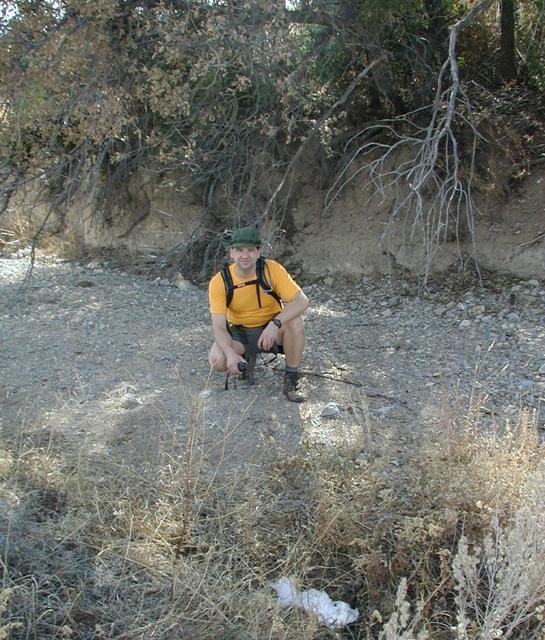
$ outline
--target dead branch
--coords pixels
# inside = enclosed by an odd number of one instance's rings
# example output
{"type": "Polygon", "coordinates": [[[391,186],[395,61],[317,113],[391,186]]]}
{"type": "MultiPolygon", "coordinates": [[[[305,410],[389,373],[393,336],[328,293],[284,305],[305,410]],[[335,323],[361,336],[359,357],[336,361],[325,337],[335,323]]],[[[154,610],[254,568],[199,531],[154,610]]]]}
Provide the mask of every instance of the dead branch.
{"type": "Polygon", "coordinates": [[[473,121],[471,103],[460,80],[456,46],[460,33],[490,7],[497,0],[482,0],[463,17],[450,27],[448,54],[437,76],[437,85],[433,104],[404,115],[366,127],[349,141],[349,146],[364,138],[364,143],[359,145],[327,194],[324,213],[328,210],[341,192],[359,173],[364,172],[371,177],[375,190],[371,197],[379,195],[385,200],[387,192],[393,192],[395,197],[383,238],[385,245],[395,223],[409,212],[414,215],[410,234],[411,240],[419,231],[424,243],[427,275],[435,250],[439,243],[454,238],[458,243],[466,231],[473,242],[474,204],[471,191],[474,173],[477,139],[482,138],[473,121]],[[469,159],[462,163],[461,147],[455,125],[460,125],[471,133],[469,159]],[[382,133],[381,141],[369,140],[378,130],[382,133]],[[399,161],[400,151],[408,151],[408,160],[399,161]],[[418,123],[426,113],[430,113],[426,126],[418,123]],[[383,142],[386,136],[391,142],[383,142]]]}
{"type": "Polygon", "coordinates": [[[505,263],[512,259],[515,255],[519,255],[525,248],[529,248],[540,244],[545,237],[545,232],[541,232],[531,240],[520,244],[510,251],[504,262],[505,263]]]}
{"type": "Polygon", "coordinates": [[[299,147],[289,163],[283,177],[273,193],[270,197],[264,210],[259,219],[261,221],[266,219],[276,198],[283,188],[289,176],[300,159],[305,149],[320,129],[337,108],[343,105],[362,79],[376,66],[385,60],[386,56],[381,56],[372,62],[355,77],[340,97],[318,120],[311,129],[299,147]]]}

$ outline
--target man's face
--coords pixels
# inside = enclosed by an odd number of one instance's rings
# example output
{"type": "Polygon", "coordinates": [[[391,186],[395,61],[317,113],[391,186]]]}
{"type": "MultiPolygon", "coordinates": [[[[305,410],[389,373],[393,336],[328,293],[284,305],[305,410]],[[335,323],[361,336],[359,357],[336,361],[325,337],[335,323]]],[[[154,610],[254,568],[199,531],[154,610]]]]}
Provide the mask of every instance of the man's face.
{"type": "Polygon", "coordinates": [[[249,271],[255,269],[256,263],[260,253],[260,248],[255,246],[251,246],[247,247],[232,247],[230,250],[230,255],[237,267],[243,271],[249,271]]]}

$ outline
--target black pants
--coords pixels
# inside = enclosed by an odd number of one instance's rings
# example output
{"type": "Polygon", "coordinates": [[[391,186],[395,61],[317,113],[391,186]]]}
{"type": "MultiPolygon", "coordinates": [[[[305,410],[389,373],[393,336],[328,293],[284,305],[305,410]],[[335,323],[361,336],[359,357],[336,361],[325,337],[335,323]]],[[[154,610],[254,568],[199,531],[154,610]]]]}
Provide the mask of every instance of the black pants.
{"type": "Polygon", "coordinates": [[[243,344],[245,348],[245,355],[251,356],[261,352],[280,354],[284,353],[282,345],[274,343],[271,349],[267,351],[258,348],[257,344],[260,336],[267,324],[257,327],[245,327],[241,325],[228,325],[228,331],[233,339],[243,344]]]}

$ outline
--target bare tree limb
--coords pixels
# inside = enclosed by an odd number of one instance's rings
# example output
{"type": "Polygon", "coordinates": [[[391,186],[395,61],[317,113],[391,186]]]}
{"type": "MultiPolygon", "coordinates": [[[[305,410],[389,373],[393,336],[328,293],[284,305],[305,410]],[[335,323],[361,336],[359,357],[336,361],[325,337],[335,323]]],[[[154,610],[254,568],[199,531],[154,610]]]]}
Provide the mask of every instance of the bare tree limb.
{"type": "Polygon", "coordinates": [[[363,171],[369,174],[376,189],[370,198],[380,195],[385,199],[387,191],[395,193],[395,199],[383,237],[385,244],[395,223],[409,212],[414,216],[411,231],[411,239],[420,230],[423,239],[426,259],[426,277],[437,245],[453,236],[458,242],[466,230],[474,239],[473,228],[474,204],[471,191],[474,172],[477,139],[482,137],[473,122],[471,105],[460,79],[456,48],[458,38],[462,30],[472,23],[498,0],[482,0],[450,27],[448,54],[438,74],[435,96],[432,104],[404,115],[366,127],[352,139],[352,143],[362,138],[367,140],[379,130],[390,138],[391,142],[368,140],[358,147],[326,196],[324,214],[329,209],[344,187],[363,171]],[[467,173],[463,172],[459,135],[454,124],[472,132],[467,173]],[[425,113],[430,113],[427,125],[419,125],[425,113]],[[408,160],[400,160],[402,151],[408,151],[408,160]],[[361,162],[349,175],[357,160],[361,162]]]}
{"type": "Polygon", "coordinates": [[[314,125],[303,141],[290,161],[282,179],[269,199],[265,208],[258,220],[266,219],[278,195],[283,188],[289,176],[300,159],[306,147],[323,125],[338,107],[342,106],[355,89],[361,80],[376,66],[385,60],[387,56],[381,56],[368,65],[366,68],[359,72],[336,102],[326,111],[314,125]]]}

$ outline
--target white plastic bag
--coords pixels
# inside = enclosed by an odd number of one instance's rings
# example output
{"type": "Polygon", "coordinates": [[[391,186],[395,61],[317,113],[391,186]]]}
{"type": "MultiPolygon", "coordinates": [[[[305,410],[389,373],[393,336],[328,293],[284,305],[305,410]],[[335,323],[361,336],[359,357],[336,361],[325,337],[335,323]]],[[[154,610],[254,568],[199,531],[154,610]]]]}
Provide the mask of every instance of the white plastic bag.
{"type": "Polygon", "coordinates": [[[359,613],[357,609],[352,609],[346,602],[340,601],[332,601],[325,591],[320,591],[315,589],[311,589],[301,592],[298,589],[293,579],[284,577],[271,585],[277,594],[280,606],[285,607],[295,606],[302,608],[309,613],[316,615],[319,623],[330,628],[339,628],[357,621],[359,617],[359,613]]]}

